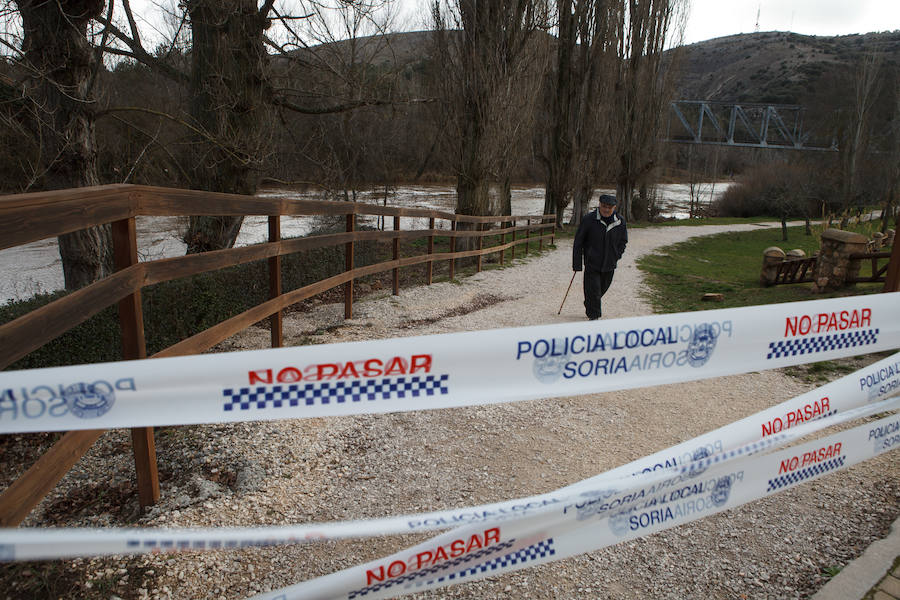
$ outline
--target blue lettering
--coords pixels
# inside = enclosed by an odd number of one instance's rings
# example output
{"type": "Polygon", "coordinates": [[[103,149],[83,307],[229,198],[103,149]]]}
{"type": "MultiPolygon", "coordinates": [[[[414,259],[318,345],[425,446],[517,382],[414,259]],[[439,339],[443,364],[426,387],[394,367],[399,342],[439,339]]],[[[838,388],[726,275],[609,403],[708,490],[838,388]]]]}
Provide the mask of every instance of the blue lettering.
{"type": "Polygon", "coordinates": [[[519,360],[523,354],[528,354],[531,350],[532,346],[530,342],[526,341],[520,341],[518,343],[517,360],[519,360]]]}

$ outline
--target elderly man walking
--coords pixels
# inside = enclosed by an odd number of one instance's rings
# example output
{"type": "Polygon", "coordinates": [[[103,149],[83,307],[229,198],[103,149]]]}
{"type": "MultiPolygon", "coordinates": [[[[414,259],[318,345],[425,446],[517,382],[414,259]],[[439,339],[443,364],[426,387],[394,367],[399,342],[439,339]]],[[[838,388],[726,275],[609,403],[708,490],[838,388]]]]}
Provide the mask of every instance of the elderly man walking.
{"type": "Polygon", "coordinates": [[[627,243],[627,229],[625,220],[616,212],[617,201],[615,196],[606,194],[600,196],[598,208],[583,216],[575,236],[573,246],[573,271],[582,271],[582,261],[584,265],[584,302],[587,318],[593,320],[600,318],[602,314],[601,299],[610,286],[617,263],[623,254],[627,243]]]}

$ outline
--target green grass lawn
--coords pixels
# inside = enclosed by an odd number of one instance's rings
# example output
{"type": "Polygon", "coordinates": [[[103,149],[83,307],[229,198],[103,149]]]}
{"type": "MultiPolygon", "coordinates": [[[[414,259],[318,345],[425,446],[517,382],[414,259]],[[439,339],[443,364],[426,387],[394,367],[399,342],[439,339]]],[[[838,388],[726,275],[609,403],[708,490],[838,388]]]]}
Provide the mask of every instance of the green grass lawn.
{"type": "MultiPolygon", "coordinates": [[[[787,302],[881,292],[883,283],[861,284],[835,292],[812,294],[810,283],[780,285],[766,288],[759,283],[763,252],[768,246],[778,246],[785,250],[800,248],[810,255],[819,249],[819,236],[817,232],[810,236],[804,235],[804,227],[790,227],[788,231],[788,242],[783,242],[781,228],[771,228],[745,232],[735,232],[694,238],[662,249],[638,260],[638,266],[644,273],[649,290],[645,295],[655,312],[666,313],[787,302]],[[700,299],[706,293],[722,293],[724,302],[705,302],[700,299]]],[[[868,263],[864,264],[860,275],[872,273],[868,263]]]]}

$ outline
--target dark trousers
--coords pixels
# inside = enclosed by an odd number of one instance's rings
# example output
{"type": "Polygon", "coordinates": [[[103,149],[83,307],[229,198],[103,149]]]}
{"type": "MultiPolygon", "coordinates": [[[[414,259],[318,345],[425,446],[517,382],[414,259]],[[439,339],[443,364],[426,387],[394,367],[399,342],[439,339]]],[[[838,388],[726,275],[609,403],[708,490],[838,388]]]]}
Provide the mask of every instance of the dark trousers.
{"type": "Polygon", "coordinates": [[[597,319],[602,316],[601,303],[601,299],[608,289],[613,278],[614,271],[602,272],[584,268],[584,303],[588,319],[597,319]]]}

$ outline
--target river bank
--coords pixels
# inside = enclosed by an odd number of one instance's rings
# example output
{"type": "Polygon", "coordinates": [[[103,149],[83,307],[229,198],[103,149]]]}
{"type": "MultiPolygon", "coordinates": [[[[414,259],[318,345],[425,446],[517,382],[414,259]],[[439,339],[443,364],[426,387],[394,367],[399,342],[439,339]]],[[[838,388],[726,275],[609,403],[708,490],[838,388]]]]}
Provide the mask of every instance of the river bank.
{"type": "MultiPolygon", "coordinates": [[[[49,239],[0,251],[0,304],[62,289],[64,282],[56,239],[49,239]]],[[[186,218],[164,217],[138,217],[136,221],[139,259],[146,261],[184,255],[187,246],[182,240],[187,224],[186,218]]],[[[360,192],[355,201],[398,206],[428,208],[454,213],[456,200],[454,187],[450,185],[420,185],[416,186],[397,186],[389,190],[377,189],[360,192]]],[[[674,218],[686,218],[691,192],[688,184],[661,184],[658,188],[661,216],[674,218]]],[[[512,191],[512,212],[519,215],[538,215],[543,212],[544,188],[540,186],[515,186],[512,191]]],[[[252,216],[246,218],[236,242],[236,246],[256,244],[267,240],[268,230],[267,216],[252,216]]],[[[281,234],[283,238],[307,235],[321,222],[316,217],[284,217],[281,234]]],[[[259,192],[260,197],[282,196],[312,199],[334,199],[320,191],[268,187],[259,192]]],[[[714,184],[699,184],[702,201],[705,205],[723,191],[728,183],[714,184]]],[[[423,229],[428,227],[427,219],[403,219],[403,229],[423,229]]],[[[615,192],[609,189],[597,189],[594,194],[615,192]]],[[[372,218],[368,224],[377,227],[378,223],[372,218]]],[[[437,227],[448,226],[438,222],[437,227]]]]}

